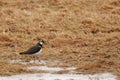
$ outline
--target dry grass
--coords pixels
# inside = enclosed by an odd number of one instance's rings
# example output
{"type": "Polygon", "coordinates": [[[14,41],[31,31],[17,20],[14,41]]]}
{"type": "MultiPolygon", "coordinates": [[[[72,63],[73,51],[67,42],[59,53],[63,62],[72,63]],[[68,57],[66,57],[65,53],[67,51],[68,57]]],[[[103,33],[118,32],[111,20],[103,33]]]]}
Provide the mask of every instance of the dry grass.
{"type": "MultiPolygon", "coordinates": [[[[8,60],[14,57],[15,59],[20,58],[14,54],[25,50],[29,47],[37,43],[37,41],[41,38],[45,40],[46,44],[45,43],[44,48],[43,52],[40,57],[43,59],[53,61],[53,62],[57,60],[63,62],[63,64],[57,64],[57,66],[74,66],[78,67],[78,72],[88,73],[107,72],[113,72],[119,75],[120,77],[120,21],[120,1],[118,0],[63,0],[0,0],[0,48],[1,46],[0,54],[0,58],[3,60],[8,60]]],[[[14,64],[16,65],[7,64],[3,65],[5,63],[0,63],[0,67],[0,72],[6,74],[6,71],[9,71],[13,68],[17,66],[15,74],[18,70],[18,74],[22,66],[20,65],[14,64]],[[8,70],[2,69],[1,69],[1,67],[4,67],[8,70]],[[10,65],[11,67],[6,66],[10,65]]]]}
{"type": "Polygon", "coordinates": [[[0,75],[10,75],[18,73],[20,74],[21,73],[29,72],[26,70],[22,68],[25,66],[18,64],[11,64],[4,60],[3,60],[1,61],[0,62],[0,75]]]}

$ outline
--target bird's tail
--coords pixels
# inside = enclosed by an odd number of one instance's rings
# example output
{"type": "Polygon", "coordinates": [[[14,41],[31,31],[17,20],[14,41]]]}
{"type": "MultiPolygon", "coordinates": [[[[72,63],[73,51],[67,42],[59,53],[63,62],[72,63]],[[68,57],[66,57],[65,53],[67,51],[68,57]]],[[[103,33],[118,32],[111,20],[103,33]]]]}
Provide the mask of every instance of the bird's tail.
{"type": "Polygon", "coordinates": [[[25,52],[21,52],[19,53],[20,55],[25,54],[25,52]]]}

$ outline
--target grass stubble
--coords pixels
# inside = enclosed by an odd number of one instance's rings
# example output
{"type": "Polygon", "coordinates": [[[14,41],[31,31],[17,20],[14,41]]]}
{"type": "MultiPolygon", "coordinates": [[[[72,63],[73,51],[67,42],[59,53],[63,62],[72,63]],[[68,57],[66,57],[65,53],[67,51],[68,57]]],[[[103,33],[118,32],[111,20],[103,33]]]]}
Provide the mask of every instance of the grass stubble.
{"type": "MultiPolygon", "coordinates": [[[[14,59],[19,59],[26,60],[25,56],[20,56],[15,54],[27,49],[37,43],[37,42],[40,38],[44,39],[46,43],[44,46],[42,54],[40,55],[40,59],[49,61],[48,66],[57,66],[64,67],[73,66],[77,67],[77,68],[76,72],[81,73],[90,73],[111,72],[120,76],[120,36],[120,1],[118,0],[72,0],[74,1],[68,0],[4,0],[0,0],[0,48],[1,46],[0,53],[0,75],[9,75],[22,73],[33,72],[22,69],[29,65],[19,64],[17,64],[9,63],[9,60],[14,59]]],[[[31,57],[26,59],[34,59],[31,57]]]]}

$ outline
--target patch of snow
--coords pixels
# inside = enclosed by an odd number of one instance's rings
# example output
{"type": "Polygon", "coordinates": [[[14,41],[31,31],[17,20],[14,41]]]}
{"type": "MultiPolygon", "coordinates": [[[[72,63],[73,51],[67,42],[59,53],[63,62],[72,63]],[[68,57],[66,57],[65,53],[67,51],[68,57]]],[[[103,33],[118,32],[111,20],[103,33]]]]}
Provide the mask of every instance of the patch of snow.
{"type": "Polygon", "coordinates": [[[45,73],[47,74],[43,73],[45,74],[41,73],[43,74],[26,74],[18,75],[8,76],[0,77],[0,80],[118,80],[115,78],[118,78],[110,73],[104,73],[92,75],[88,74],[90,75],[75,74],[55,74],[45,73]]]}
{"type": "Polygon", "coordinates": [[[69,67],[64,70],[76,70],[76,68],[74,67],[69,67]]]}
{"type": "Polygon", "coordinates": [[[14,63],[27,64],[31,63],[38,64],[44,64],[45,66],[46,62],[42,60],[32,60],[25,62],[27,61],[17,60],[10,60],[10,63],[14,63]]]}
{"type": "Polygon", "coordinates": [[[21,60],[9,60],[10,63],[17,63],[21,62],[21,60]]]}
{"type": "Polygon", "coordinates": [[[75,67],[62,68],[58,67],[53,67],[41,66],[31,66],[33,67],[29,67],[26,69],[37,70],[42,70],[51,72],[64,71],[65,70],[72,71],[76,69],[75,67]]]}
{"type": "Polygon", "coordinates": [[[52,71],[61,71],[65,69],[57,67],[53,67],[41,66],[31,66],[33,67],[28,67],[27,69],[35,70],[39,70],[52,71]]]}
{"type": "Polygon", "coordinates": [[[40,60],[32,60],[28,62],[30,63],[41,64],[46,64],[46,62],[42,60],[38,61],[40,60]]]}

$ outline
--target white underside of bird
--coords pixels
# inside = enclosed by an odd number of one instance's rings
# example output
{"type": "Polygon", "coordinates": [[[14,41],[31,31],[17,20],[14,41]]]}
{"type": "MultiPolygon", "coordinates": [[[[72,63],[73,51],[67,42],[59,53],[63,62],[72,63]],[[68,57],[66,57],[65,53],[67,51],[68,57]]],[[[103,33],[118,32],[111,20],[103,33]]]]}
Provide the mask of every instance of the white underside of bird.
{"type": "Polygon", "coordinates": [[[37,52],[31,55],[39,55],[42,51],[42,49],[37,52]]]}

